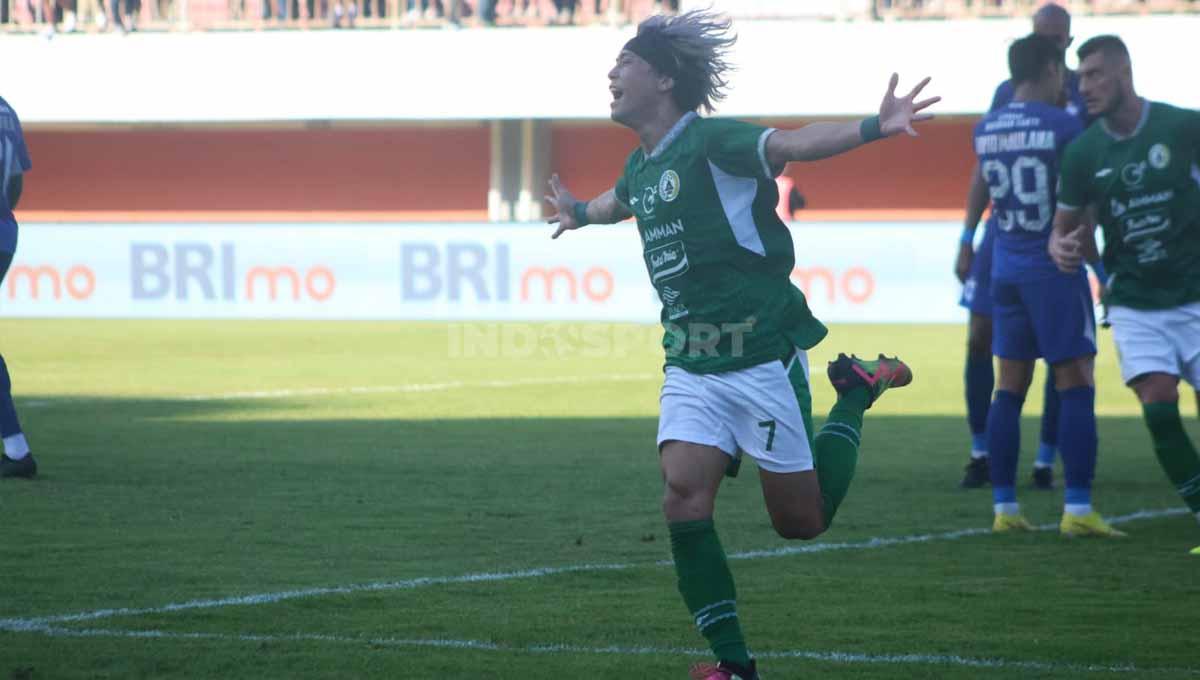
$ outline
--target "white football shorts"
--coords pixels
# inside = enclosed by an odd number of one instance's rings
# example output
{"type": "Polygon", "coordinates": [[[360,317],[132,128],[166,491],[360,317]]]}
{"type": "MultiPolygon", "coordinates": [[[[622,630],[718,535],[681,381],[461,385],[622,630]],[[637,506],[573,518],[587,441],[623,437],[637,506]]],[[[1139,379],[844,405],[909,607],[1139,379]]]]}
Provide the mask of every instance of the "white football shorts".
{"type": "Polygon", "coordinates": [[[1108,319],[1112,326],[1114,341],[1119,355],[1122,377],[1127,384],[1143,374],[1154,372],[1164,373],[1182,378],[1195,388],[1200,388],[1200,303],[1192,303],[1174,308],[1159,310],[1140,310],[1127,307],[1114,306],[1109,309],[1108,319]]]}
{"type": "Polygon", "coordinates": [[[657,440],[660,448],[665,441],[676,440],[715,447],[735,458],[739,450],[752,457],[761,469],[778,473],[800,472],[813,469],[812,443],[806,423],[811,423],[811,396],[808,383],[808,362],[806,353],[798,348],[785,366],[784,361],[772,361],[741,370],[712,374],[696,374],[668,365],[660,398],[661,410],[657,440]]]}

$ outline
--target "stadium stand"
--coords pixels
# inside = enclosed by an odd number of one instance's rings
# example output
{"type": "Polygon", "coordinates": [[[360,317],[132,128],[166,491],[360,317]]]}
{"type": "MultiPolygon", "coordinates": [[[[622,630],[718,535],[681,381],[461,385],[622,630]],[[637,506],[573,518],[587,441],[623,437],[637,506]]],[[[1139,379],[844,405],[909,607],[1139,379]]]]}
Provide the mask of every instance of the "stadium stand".
{"type": "MultiPolygon", "coordinates": [[[[1029,16],[1036,8],[1038,0],[817,0],[801,2],[790,0],[727,0],[715,3],[692,0],[106,0],[0,0],[0,31],[85,32],[141,30],[171,31],[354,28],[410,29],[415,28],[492,26],[615,25],[634,23],[653,13],[679,11],[712,4],[738,19],[801,19],[869,21],[922,20],[1029,16]]],[[[1065,0],[1062,4],[1077,16],[1112,14],[1200,13],[1200,0],[1065,0]]]]}

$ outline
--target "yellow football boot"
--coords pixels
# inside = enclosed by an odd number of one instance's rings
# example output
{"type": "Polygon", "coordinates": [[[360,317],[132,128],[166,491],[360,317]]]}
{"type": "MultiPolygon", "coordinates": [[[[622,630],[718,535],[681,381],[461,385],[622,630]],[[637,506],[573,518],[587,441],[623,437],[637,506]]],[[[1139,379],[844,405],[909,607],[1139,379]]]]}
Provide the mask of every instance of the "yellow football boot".
{"type": "Polygon", "coordinates": [[[1110,538],[1127,536],[1127,534],[1110,526],[1101,516],[1098,512],[1092,512],[1087,515],[1079,516],[1064,513],[1060,525],[1060,532],[1063,536],[1072,537],[1106,537],[1110,538]]]}
{"type": "Polygon", "coordinates": [[[1021,531],[1033,531],[1034,528],[1023,515],[1017,514],[1009,514],[997,513],[995,517],[992,529],[993,533],[999,533],[1021,531]]]}

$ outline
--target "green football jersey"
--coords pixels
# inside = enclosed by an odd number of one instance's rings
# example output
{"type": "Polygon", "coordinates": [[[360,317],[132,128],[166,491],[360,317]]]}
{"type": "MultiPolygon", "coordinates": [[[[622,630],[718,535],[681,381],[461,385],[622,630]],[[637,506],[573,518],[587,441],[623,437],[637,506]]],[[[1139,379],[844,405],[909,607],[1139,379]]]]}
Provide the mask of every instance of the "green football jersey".
{"type": "Polygon", "coordinates": [[[671,129],[651,155],[638,148],[631,154],[615,190],[617,198],[635,214],[649,277],[661,301],[666,363],[698,374],[736,370],[783,358],[794,345],[808,350],[828,332],[813,316],[802,292],[789,281],[795,258],[791,234],[775,212],[778,196],[773,171],[766,162],[765,144],[773,129],[730,120],[704,119],[689,112],[671,129]]]}
{"type": "Polygon", "coordinates": [[[1070,209],[1094,205],[1104,234],[1103,263],[1112,276],[1105,297],[1107,303],[1139,309],[1167,309],[1200,300],[1200,113],[1146,100],[1138,127],[1126,138],[1112,133],[1102,119],[1093,125],[1066,149],[1060,174],[1059,205],[1070,209]]]}

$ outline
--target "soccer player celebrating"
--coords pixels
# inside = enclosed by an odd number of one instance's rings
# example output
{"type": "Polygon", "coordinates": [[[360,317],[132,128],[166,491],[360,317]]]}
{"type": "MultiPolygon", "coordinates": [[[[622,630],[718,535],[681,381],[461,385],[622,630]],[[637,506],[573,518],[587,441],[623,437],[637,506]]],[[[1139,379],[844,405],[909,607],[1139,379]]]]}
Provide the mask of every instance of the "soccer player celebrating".
{"type": "Polygon", "coordinates": [[[750,680],[758,677],[740,628],[733,579],[712,520],[718,486],[741,450],[757,461],[765,503],[774,528],[785,539],[813,539],[828,528],[849,487],[856,466],[864,411],[888,388],[906,385],[913,379],[909,368],[897,359],[863,360],[841,354],[827,369],[839,397],[820,432],[813,437],[806,351],[824,338],[827,329],[811,314],[803,293],[789,282],[795,252],[790,234],[775,212],[778,197],[774,179],[788,162],[824,159],[892,134],[916,134],[913,125],[932,116],[921,112],[939,98],[914,102],[928,78],[903,97],[895,96],[898,77],[893,74],[878,115],[859,122],[818,123],[794,130],[776,130],[736,121],[698,117],[697,109],[711,110],[726,85],[729,22],[702,11],[674,17],[651,16],[625,45],[609,73],[612,119],[634,131],[640,139],[615,187],[590,201],[580,202],[554,176],[551,180],[554,237],[592,223],[611,224],[635,215],[650,279],[661,299],[666,365],[657,438],[665,486],[663,502],[681,596],[718,661],[693,667],[692,676],[704,680],[750,680]]]}
{"type": "MultiPolygon", "coordinates": [[[[23,175],[31,166],[18,117],[4,99],[0,97],[0,284],[2,284],[13,259],[17,243],[17,225],[13,212],[23,189],[23,175]]],[[[0,477],[32,477],[36,475],[37,466],[20,426],[11,393],[11,382],[5,361],[0,354],[0,439],[3,443],[3,452],[0,456],[0,477]]]]}
{"type": "Polygon", "coordinates": [[[1012,44],[1008,58],[1014,88],[1013,102],[985,116],[976,127],[974,139],[981,172],[988,185],[996,218],[996,238],[992,277],[995,329],[992,349],[999,361],[999,383],[988,418],[988,444],[995,515],[993,531],[1027,530],[1032,528],[1020,513],[1015,488],[1019,440],[1020,413],[1037,359],[1043,356],[1054,372],[1061,408],[1059,423],[1065,475],[1065,507],[1060,529],[1064,535],[1120,536],[1092,509],[1090,495],[1097,450],[1093,372],[1095,351],[1095,321],[1088,282],[1083,271],[1062,274],[1048,255],[1047,246],[1055,210],[1054,183],[1063,149],[1083,130],[1079,120],[1057,107],[1065,73],[1061,50],[1051,40],[1033,34],[1012,44]]]}
{"type": "MultiPolygon", "coordinates": [[[[968,419],[972,441],[971,455],[961,483],[964,488],[979,488],[989,482],[986,423],[994,385],[992,350],[992,310],[991,277],[996,214],[989,216],[978,250],[973,247],[976,228],[989,202],[987,186],[977,166],[971,180],[966,218],[955,268],[956,275],[964,285],[961,305],[969,309],[968,348],[964,379],[968,419]]],[[[1053,467],[1058,442],[1059,408],[1053,370],[1047,371],[1040,442],[1033,469],[1032,481],[1035,488],[1048,489],[1053,488],[1053,467]]],[[[1051,40],[1063,54],[1072,43],[1070,14],[1058,4],[1046,4],[1033,15],[1033,33],[1051,40]]],[[[1079,118],[1085,128],[1091,121],[1078,90],[1078,74],[1067,70],[1061,103],[1067,112],[1079,118]]],[[[1007,79],[997,87],[988,113],[994,112],[1008,105],[1014,98],[1014,82],[1007,79]]],[[[1102,270],[1097,275],[1104,279],[1102,270]]]]}
{"type": "Polygon", "coordinates": [[[1129,51],[1118,37],[1109,35],[1092,38],[1079,48],[1081,89],[1088,111],[1102,119],[1068,147],[1063,160],[1058,208],[1049,251],[1063,271],[1075,271],[1093,243],[1080,218],[1085,208],[1094,207],[1105,232],[1103,260],[1112,273],[1105,294],[1124,381],[1138,395],[1159,463],[1189,508],[1200,518],[1200,457],[1182,426],[1178,405],[1178,382],[1182,376],[1195,389],[1200,388],[1200,113],[1142,99],[1134,89],[1129,51]]]}

